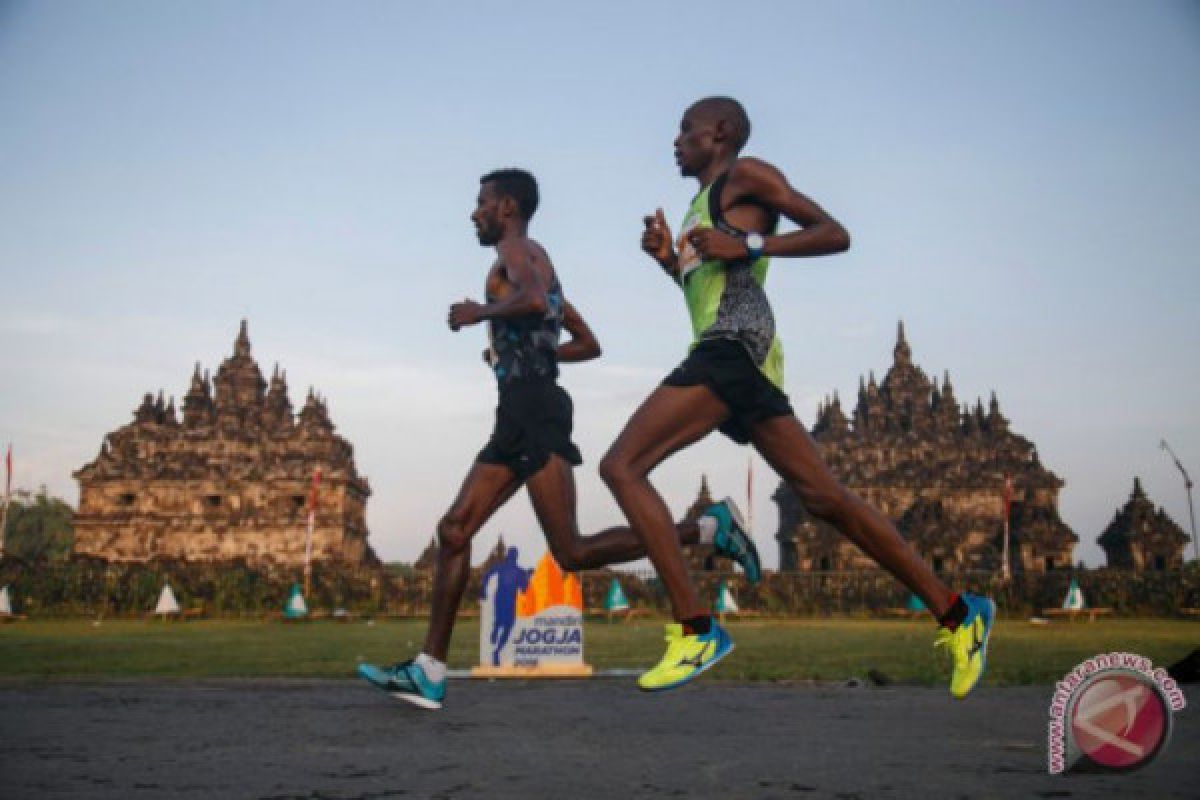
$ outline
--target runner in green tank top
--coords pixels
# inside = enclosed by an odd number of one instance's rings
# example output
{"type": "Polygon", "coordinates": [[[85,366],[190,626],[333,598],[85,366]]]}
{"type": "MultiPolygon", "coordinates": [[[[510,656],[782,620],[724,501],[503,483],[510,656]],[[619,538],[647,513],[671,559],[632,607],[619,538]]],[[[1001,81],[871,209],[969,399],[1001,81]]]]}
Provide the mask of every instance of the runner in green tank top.
{"type": "Polygon", "coordinates": [[[766,254],[729,265],[717,259],[704,259],[689,246],[687,238],[692,231],[714,228],[714,211],[719,221],[723,216],[712,206],[728,172],[695,195],[681,228],[681,250],[686,260],[681,263],[676,275],[683,289],[692,322],[694,345],[703,340],[729,339],[742,343],[748,354],[765,376],[779,389],[783,390],[783,367],[782,346],[775,334],[774,318],[765,293],[765,283],[770,259],[766,254]]]}
{"type": "MultiPolygon", "coordinates": [[[[487,272],[484,304],[466,300],[451,305],[446,321],[453,332],[487,321],[491,346],[484,355],[497,380],[497,407],[492,435],[470,468],[455,500],[437,526],[438,544],[429,620],[423,650],[414,658],[383,667],[360,662],[357,673],[373,685],[402,700],[425,709],[441,708],[445,695],[446,662],[456,615],[469,577],[472,539],[493,514],[524,485],[555,561],[566,571],[595,569],[646,557],[643,540],[628,527],[613,527],[585,537],[578,529],[573,468],[582,458],[570,437],[573,426],[573,401],[557,382],[559,363],[586,361],[600,356],[600,345],[581,315],[565,297],[556,270],[545,249],[528,236],[528,227],[540,201],[536,179],[527,171],[509,167],[482,176],[472,219],[480,245],[495,248],[497,258],[487,272]],[[571,338],[560,343],[562,330],[571,338]]],[[[713,544],[716,555],[736,560],[753,579],[761,572],[757,554],[748,539],[734,534],[718,536],[719,519],[729,515],[720,502],[675,529],[681,542],[713,544]]]]}
{"type": "MultiPolygon", "coordinates": [[[[764,288],[769,259],[829,255],[847,250],[850,238],[844,228],[818,205],[794,189],[778,169],[759,159],[738,157],[751,132],[743,106],[729,97],[710,97],[693,104],[683,115],[675,142],[676,161],[683,176],[696,179],[701,187],[690,205],[676,246],[661,209],[646,218],[641,246],[682,289],[691,317],[693,340],[686,358],[640,406],[600,464],[601,473],[646,549],[668,593],[676,623],[667,627],[667,652],[659,664],[641,676],[638,685],[647,690],[668,689],[686,682],[732,651],[732,642],[699,598],[687,572],[668,509],[647,478],[666,457],[719,429],[738,443],[750,443],[790,487],[813,516],[836,527],[923,600],[941,626],[937,643],[947,645],[955,658],[950,691],[963,698],[982,677],[995,605],[986,598],[952,592],[884,516],[838,483],[783,393],[783,361],[773,315],[764,288]],[[795,223],[798,230],[777,234],[780,215],[795,223]]],[[[735,514],[722,521],[722,530],[744,528],[735,514]]]]}

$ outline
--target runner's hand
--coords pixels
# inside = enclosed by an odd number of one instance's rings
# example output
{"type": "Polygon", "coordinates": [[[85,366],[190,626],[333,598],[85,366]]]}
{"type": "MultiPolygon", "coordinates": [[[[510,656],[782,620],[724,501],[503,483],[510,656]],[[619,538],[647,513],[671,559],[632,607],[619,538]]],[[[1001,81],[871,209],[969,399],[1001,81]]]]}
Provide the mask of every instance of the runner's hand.
{"type": "Polygon", "coordinates": [[[728,234],[714,228],[697,228],[688,233],[688,241],[704,260],[734,261],[747,258],[749,254],[746,244],[742,239],[728,234]]]}
{"type": "Polygon", "coordinates": [[[452,331],[457,331],[462,327],[476,324],[482,320],[483,305],[468,299],[461,302],[453,304],[449,310],[447,320],[448,325],[452,331]]]}
{"type": "Polygon", "coordinates": [[[645,229],[642,234],[641,245],[642,249],[666,269],[674,269],[676,258],[673,246],[670,228],[665,219],[663,211],[660,207],[654,214],[644,217],[645,229]]]}

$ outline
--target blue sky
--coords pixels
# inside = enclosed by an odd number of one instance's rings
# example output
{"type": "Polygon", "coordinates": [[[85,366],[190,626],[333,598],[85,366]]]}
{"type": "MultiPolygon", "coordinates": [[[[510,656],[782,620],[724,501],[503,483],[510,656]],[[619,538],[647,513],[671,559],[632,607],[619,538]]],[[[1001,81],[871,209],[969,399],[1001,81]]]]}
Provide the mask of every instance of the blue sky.
{"type": "MultiPolygon", "coordinates": [[[[310,383],[321,390],[376,492],[368,507],[373,544],[385,559],[411,559],[422,548],[489,429],[495,389],[478,359],[482,329],[453,335],[443,327],[447,303],[479,292],[490,253],[477,247],[468,220],[480,173],[507,164],[535,171],[544,200],[531,232],[551,250],[567,290],[605,344],[604,360],[564,370],[587,463],[577,474],[585,530],[618,523],[619,512],[595,475],[595,463],[639,401],[682,356],[689,335],[682,299],[637,249],[641,215],[660,204],[677,221],[695,187],[676,174],[670,146],[681,111],[697,96],[724,92],[741,98],[756,126],[747,152],[772,161],[851,230],[853,250],[836,258],[774,263],[769,283],[787,353],[787,389],[805,422],[828,391],[853,399],[860,374],[889,366],[897,319],[905,319],[916,362],[932,375],[948,369],[961,400],[996,392],[1015,430],[1037,442],[1044,463],[1066,480],[1060,511],[1082,539],[1077,555],[1093,565],[1102,559],[1094,541],[1139,475],[1151,497],[1187,528],[1186,494],[1158,441],[1163,437],[1200,473],[1197,255],[1200,250],[1200,10],[1195,3],[758,3],[554,4],[0,2],[0,337],[0,441],[14,441],[19,483],[77,497],[70,472],[94,456],[104,433],[124,423],[145,390],[183,394],[195,360],[213,368],[230,352],[239,319],[247,317],[259,363],[287,368],[295,402],[310,383]]],[[[715,436],[663,466],[655,477],[672,506],[682,512],[705,472],[718,493],[742,493],[747,454],[715,436]]],[[[518,498],[480,536],[485,549],[497,536],[541,550],[528,501],[518,498]]],[[[759,461],[754,522],[768,563],[775,563],[773,481],[759,461]]]]}

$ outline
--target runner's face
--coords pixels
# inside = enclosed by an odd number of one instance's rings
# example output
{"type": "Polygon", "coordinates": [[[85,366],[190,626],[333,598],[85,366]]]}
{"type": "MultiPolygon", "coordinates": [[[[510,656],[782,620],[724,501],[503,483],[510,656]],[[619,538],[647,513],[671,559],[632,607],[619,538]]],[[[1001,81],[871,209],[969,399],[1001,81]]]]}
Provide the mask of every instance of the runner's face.
{"type": "Polygon", "coordinates": [[[475,226],[478,240],[482,246],[492,246],[500,241],[503,231],[500,221],[500,199],[491,181],[480,186],[475,210],[471,215],[471,219],[475,226]]]}
{"type": "Polygon", "coordinates": [[[714,135],[716,131],[715,121],[698,111],[694,106],[684,114],[680,124],[680,131],[674,141],[674,150],[676,162],[683,177],[695,177],[711,162],[714,152],[714,135]]]}

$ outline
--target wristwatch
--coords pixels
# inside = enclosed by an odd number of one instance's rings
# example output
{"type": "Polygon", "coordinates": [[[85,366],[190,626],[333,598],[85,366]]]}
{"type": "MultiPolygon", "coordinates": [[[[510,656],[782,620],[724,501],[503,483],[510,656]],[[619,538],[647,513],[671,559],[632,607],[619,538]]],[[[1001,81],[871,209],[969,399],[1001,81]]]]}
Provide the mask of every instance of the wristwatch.
{"type": "Polygon", "coordinates": [[[753,232],[746,235],[744,239],[744,243],[747,249],[748,258],[752,260],[757,260],[763,255],[763,251],[765,247],[765,238],[761,233],[753,232]]]}

